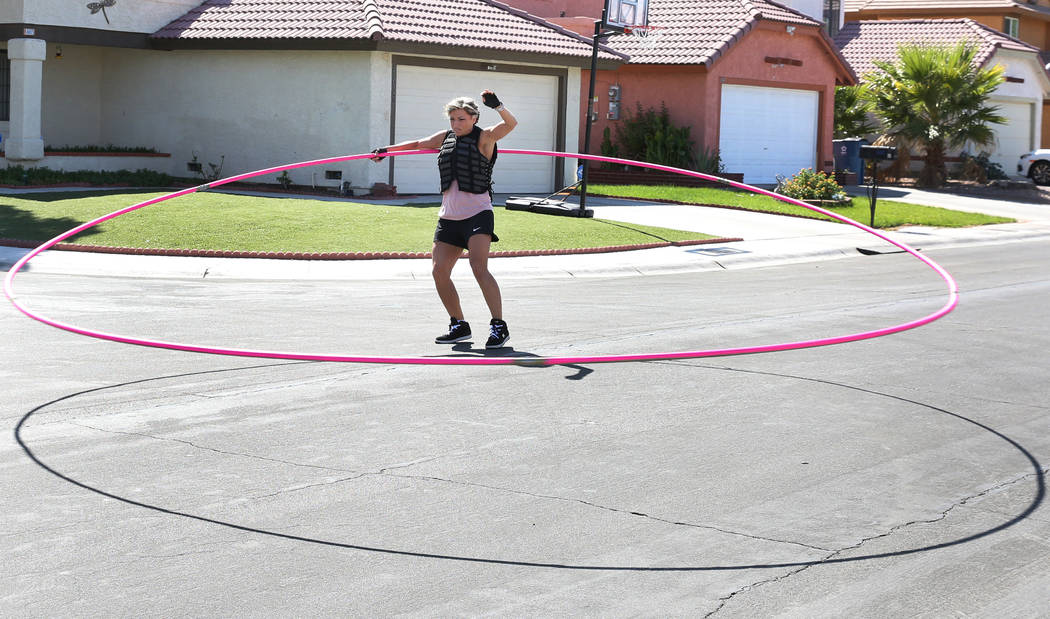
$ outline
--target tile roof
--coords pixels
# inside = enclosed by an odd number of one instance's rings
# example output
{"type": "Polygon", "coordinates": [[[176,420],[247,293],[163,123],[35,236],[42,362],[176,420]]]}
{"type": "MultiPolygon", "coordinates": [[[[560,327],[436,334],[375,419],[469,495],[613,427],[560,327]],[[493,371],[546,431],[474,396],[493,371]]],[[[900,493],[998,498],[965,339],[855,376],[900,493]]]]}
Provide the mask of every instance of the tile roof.
{"type": "Polygon", "coordinates": [[[709,64],[718,58],[759,20],[783,22],[791,24],[820,26],[820,23],[790,8],[769,0],[705,0],[697,2],[678,0],[649,0],[649,25],[663,28],[656,43],[648,49],[634,37],[627,35],[616,35],[609,38],[608,47],[630,55],[632,64],[709,64]]]}
{"type": "MultiPolygon", "coordinates": [[[[592,52],[591,40],[495,0],[206,0],[200,5],[151,35],[156,40],[200,41],[257,40],[337,40],[386,41],[590,57],[592,52]]],[[[600,54],[603,59],[624,60],[618,55],[605,50],[600,54]]]]}
{"type": "Polygon", "coordinates": [[[962,6],[977,7],[1006,7],[1015,4],[1014,0],[843,0],[842,5],[845,12],[864,10],[907,8],[953,8],[962,6]]]}
{"type": "Polygon", "coordinates": [[[873,60],[891,61],[896,57],[898,45],[904,43],[925,43],[935,45],[944,44],[951,45],[961,41],[969,41],[978,45],[978,53],[974,62],[983,67],[999,49],[1007,49],[1038,54],[1038,49],[970,19],[927,19],[847,22],[833,40],[859,77],[876,69],[873,60]]]}
{"type": "Polygon", "coordinates": [[[1043,14],[1050,15],[1050,7],[1032,4],[1015,0],[844,0],[842,6],[845,13],[876,10],[887,11],[893,10],[938,11],[950,10],[959,11],[978,9],[1015,9],[1043,14]]]}

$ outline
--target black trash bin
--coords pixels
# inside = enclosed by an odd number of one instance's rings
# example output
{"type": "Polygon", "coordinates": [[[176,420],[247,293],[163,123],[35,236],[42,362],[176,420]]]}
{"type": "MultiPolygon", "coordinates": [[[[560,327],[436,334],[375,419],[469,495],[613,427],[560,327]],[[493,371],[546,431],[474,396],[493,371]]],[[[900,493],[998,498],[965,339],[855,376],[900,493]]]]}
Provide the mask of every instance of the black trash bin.
{"type": "Polygon", "coordinates": [[[865,180],[864,176],[865,172],[863,163],[860,157],[860,147],[868,143],[864,138],[848,138],[847,139],[833,140],[833,148],[835,167],[836,170],[849,170],[857,173],[857,184],[864,184],[865,180]]]}

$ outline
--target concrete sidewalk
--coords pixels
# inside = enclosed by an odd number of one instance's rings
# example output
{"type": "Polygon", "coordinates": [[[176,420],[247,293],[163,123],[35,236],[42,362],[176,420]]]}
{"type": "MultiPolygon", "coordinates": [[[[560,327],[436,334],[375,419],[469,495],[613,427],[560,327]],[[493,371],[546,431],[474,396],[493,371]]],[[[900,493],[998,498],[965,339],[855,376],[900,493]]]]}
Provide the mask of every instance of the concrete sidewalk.
{"type": "MultiPolygon", "coordinates": [[[[723,208],[650,202],[591,196],[587,201],[596,218],[628,223],[666,227],[728,237],[740,237],[743,241],[687,247],[674,247],[596,254],[494,258],[489,266],[500,278],[595,277],[629,274],[653,274],[741,268],[850,257],[867,254],[903,251],[872,234],[846,224],[723,208]]],[[[30,263],[33,272],[191,278],[372,280],[379,279],[427,279],[431,276],[429,259],[353,260],[344,261],[193,257],[132,256],[48,250],[30,263]]],[[[888,237],[916,249],[1007,243],[1035,238],[1050,238],[1050,207],[895,188],[881,188],[879,198],[1013,217],[1019,222],[958,229],[909,226],[883,233],[888,237]]],[[[0,246],[0,267],[8,268],[30,250],[0,246]]],[[[369,203],[396,205],[437,201],[435,195],[385,200],[369,200],[369,203]]],[[[509,195],[496,195],[496,204],[502,204],[509,195]]],[[[252,194],[269,197],[289,197],[285,194],[252,194]]],[[[854,193],[864,192],[865,187],[853,187],[854,193]]]]}

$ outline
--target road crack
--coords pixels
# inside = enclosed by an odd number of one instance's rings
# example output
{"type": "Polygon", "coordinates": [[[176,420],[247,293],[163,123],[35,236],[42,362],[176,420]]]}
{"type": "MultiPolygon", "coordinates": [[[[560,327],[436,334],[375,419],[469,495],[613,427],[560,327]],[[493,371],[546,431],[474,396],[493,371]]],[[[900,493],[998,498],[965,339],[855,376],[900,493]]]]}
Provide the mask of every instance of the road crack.
{"type": "Polygon", "coordinates": [[[504,487],[456,480],[432,476],[409,475],[382,473],[388,476],[442,483],[485,489],[525,496],[538,499],[575,503],[599,510],[647,519],[664,524],[715,531],[723,534],[747,538],[752,540],[797,546],[808,549],[829,553],[832,549],[812,545],[800,542],[757,535],[715,526],[670,519],[636,510],[612,507],[581,499],[544,494],[504,487]]]}
{"type": "MultiPolygon", "coordinates": [[[[1029,473],[997,484],[957,501],[945,509],[936,517],[925,519],[918,519],[896,525],[884,532],[862,538],[856,543],[831,552],[827,556],[808,564],[802,565],[776,577],[768,578],[745,585],[724,596],[720,597],[718,606],[704,616],[711,617],[722,610],[734,598],[760,587],[781,582],[811,568],[834,561],[844,554],[858,549],[871,542],[887,538],[913,526],[935,524],[944,520],[958,507],[963,507],[992,493],[1015,485],[1040,475],[1040,473],[1029,473]]],[[[1042,476],[1050,471],[1050,467],[1041,471],[1042,476]]]]}
{"type": "Polygon", "coordinates": [[[222,455],[251,459],[284,465],[342,473],[355,472],[348,469],[309,464],[274,458],[247,453],[219,449],[198,444],[191,441],[176,438],[159,436],[145,433],[104,429],[80,422],[68,421],[70,425],[109,434],[138,437],[181,444],[198,450],[211,452],[222,455]]]}

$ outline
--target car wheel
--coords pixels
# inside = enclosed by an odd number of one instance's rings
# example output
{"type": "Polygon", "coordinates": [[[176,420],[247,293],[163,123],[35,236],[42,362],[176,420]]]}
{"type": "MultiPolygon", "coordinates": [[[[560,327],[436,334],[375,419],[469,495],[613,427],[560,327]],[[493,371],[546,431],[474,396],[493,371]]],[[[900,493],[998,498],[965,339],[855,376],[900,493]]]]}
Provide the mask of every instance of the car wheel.
{"type": "Polygon", "coordinates": [[[1043,161],[1039,161],[1032,164],[1029,174],[1034,182],[1039,185],[1050,185],[1050,162],[1043,161]]]}

